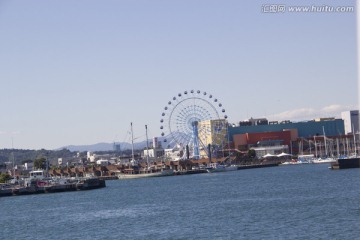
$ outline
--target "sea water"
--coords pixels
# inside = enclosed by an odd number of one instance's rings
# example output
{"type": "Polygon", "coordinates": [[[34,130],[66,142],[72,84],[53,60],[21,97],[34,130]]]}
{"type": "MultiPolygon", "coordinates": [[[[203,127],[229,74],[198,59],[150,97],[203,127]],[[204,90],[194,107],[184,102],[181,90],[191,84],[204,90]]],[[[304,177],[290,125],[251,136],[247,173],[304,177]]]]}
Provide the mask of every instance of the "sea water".
{"type": "Polygon", "coordinates": [[[360,169],[336,170],[328,170],[328,164],[296,165],[244,170],[229,172],[142,179],[106,181],[107,188],[85,191],[6,197],[0,198],[0,239],[7,239],[360,239],[360,169]]]}

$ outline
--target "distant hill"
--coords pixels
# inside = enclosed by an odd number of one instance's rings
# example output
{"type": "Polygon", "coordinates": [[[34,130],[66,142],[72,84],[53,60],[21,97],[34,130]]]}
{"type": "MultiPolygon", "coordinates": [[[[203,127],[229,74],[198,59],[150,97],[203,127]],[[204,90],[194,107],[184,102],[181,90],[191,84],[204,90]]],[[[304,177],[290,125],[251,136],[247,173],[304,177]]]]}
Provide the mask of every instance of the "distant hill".
{"type": "Polygon", "coordinates": [[[16,165],[17,164],[22,164],[24,160],[25,161],[32,161],[35,159],[44,157],[47,158],[52,159],[65,158],[74,157],[75,155],[74,153],[70,151],[65,149],[53,150],[47,150],[43,149],[39,150],[19,149],[0,149],[0,164],[6,162],[10,162],[14,161],[16,165]]]}
{"type": "MultiPolygon", "coordinates": [[[[113,149],[113,143],[106,143],[102,142],[104,143],[99,143],[88,145],[70,145],[59,148],[60,149],[67,149],[73,152],[80,152],[89,151],[93,152],[100,151],[112,151],[113,149]]],[[[141,141],[143,142],[134,143],[134,149],[142,149],[146,148],[146,141],[141,141]]],[[[131,143],[123,142],[119,143],[115,143],[120,145],[121,150],[131,149],[131,143]]],[[[165,138],[159,137],[158,140],[159,143],[163,143],[161,144],[164,145],[163,140],[165,138]]],[[[149,139],[149,147],[151,147],[152,140],[149,139]]]]}
{"type": "MultiPolygon", "coordinates": [[[[87,145],[71,145],[60,148],[61,149],[67,149],[73,152],[78,152],[89,151],[93,152],[100,151],[112,151],[113,149],[113,143],[95,143],[97,144],[87,145]]],[[[122,143],[117,143],[115,144],[120,144],[120,149],[122,150],[131,149],[131,143],[121,142],[122,143]]],[[[144,142],[134,143],[134,149],[144,149],[146,146],[146,141],[142,141],[144,142]]],[[[149,139],[149,147],[151,146],[150,141],[149,139]]]]}
{"type": "MultiPolygon", "coordinates": [[[[89,151],[93,152],[100,151],[112,151],[113,149],[113,143],[95,143],[97,144],[85,145],[70,145],[59,148],[62,149],[67,149],[73,152],[80,152],[89,151]]],[[[119,144],[122,150],[129,149],[131,148],[131,144],[127,143],[116,143],[119,144]]]]}

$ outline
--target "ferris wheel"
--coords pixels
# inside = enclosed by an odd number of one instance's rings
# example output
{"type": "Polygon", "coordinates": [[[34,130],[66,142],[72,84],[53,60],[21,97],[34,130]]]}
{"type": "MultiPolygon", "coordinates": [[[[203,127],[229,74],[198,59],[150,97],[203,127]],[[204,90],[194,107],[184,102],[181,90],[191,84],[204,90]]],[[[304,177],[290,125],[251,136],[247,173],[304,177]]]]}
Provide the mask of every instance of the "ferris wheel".
{"type": "Polygon", "coordinates": [[[161,135],[166,149],[167,148],[176,148],[182,153],[181,158],[185,158],[185,156],[197,159],[206,155],[208,156],[213,152],[223,148],[226,143],[227,127],[227,116],[221,102],[211,94],[204,91],[196,90],[191,90],[179,93],[170,100],[165,107],[161,115],[160,123],[161,135]]]}

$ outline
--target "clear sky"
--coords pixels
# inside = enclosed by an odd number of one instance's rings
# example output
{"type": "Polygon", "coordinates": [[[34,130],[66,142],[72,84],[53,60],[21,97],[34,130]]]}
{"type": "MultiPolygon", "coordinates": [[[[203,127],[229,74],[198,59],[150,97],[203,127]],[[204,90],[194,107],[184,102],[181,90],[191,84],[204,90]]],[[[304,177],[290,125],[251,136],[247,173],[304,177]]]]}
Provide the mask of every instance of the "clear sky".
{"type": "MultiPolygon", "coordinates": [[[[0,103],[0,148],[15,148],[38,149],[42,148],[53,149],[72,144],[77,145],[105,142],[123,141],[132,121],[135,136],[144,135],[144,125],[148,124],[149,138],[160,134],[160,120],[163,107],[176,94],[185,90],[197,89],[211,93],[223,102],[231,123],[235,123],[248,118],[267,117],[271,120],[288,120],[297,121],[311,119],[315,117],[340,117],[340,111],[358,109],[358,95],[356,49],[356,13],[323,12],[297,13],[286,11],[282,13],[268,13],[266,4],[279,1],[185,0],[49,0],[0,0],[0,80],[1,84],[0,103]]],[[[280,1],[289,6],[355,6],[355,1],[280,1]]]]}

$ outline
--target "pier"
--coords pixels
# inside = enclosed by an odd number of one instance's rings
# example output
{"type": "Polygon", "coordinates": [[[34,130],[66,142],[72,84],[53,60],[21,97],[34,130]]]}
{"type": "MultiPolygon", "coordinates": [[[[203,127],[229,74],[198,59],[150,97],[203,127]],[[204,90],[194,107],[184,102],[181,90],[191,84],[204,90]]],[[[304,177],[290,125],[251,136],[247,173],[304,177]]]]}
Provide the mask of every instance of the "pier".
{"type": "Polygon", "coordinates": [[[90,190],[95,189],[102,188],[106,187],[105,180],[100,179],[96,178],[90,178],[88,179],[81,179],[64,183],[59,184],[59,183],[54,184],[49,182],[41,181],[36,181],[32,182],[29,186],[24,186],[9,184],[4,184],[0,185],[0,197],[11,196],[27,195],[34,194],[49,193],[64,192],[71,191],[90,190]]]}
{"type": "Polygon", "coordinates": [[[273,167],[279,166],[279,163],[269,163],[267,164],[261,164],[245,165],[240,165],[237,170],[241,170],[250,169],[258,168],[273,167]]]}

